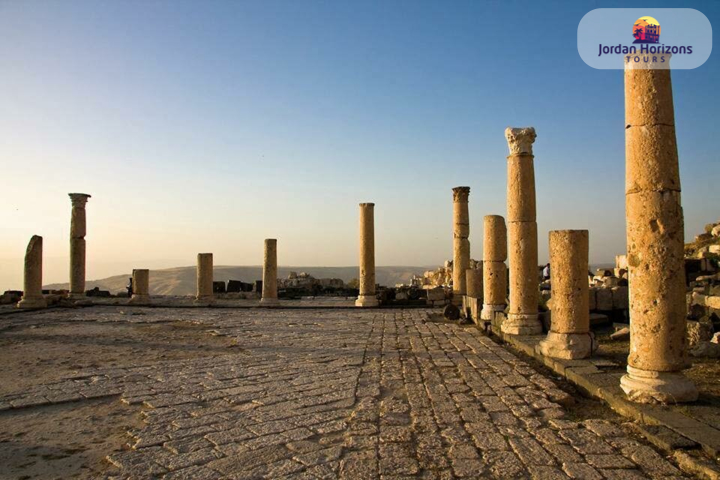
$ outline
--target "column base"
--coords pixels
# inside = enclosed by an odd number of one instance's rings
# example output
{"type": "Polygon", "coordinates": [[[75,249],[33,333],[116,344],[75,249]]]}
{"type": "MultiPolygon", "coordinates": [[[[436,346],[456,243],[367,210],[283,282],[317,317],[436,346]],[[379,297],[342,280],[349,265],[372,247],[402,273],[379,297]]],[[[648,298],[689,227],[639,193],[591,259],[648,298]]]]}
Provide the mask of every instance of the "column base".
{"type": "Polygon", "coordinates": [[[17,308],[22,309],[38,309],[47,307],[47,302],[44,297],[40,296],[38,297],[24,297],[17,303],[17,308]]]}
{"type": "Polygon", "coordinates": [[[210,306],[215,303],[215,301],[214,296],[198,296],[200,297],[196,297],[193,303],[197,306],[210,306]]]}
{"type": "Polygon", "coordinates": [[[128,304],[137,305],[143,305],[150,304],[151,300],[149,295],[147,295],[133,294],[130,299],[129,298],[128,304]]]}
{"type": "Polygon", "coordinates": [[[260,303],[260,305],[265,307],[278,306],[280,301],[276,298],[261,298],[260,303]]]}
{"type": "Polygon", "coordinates": [[[481,320],[492,321],[494,318],[495,312],[500,312],[505,310],[506,306],[507,305],[501,304],[494,305],[490,304],[483,304],[480,316],[481,320]]]}
{"type": "Polygon", "coordinates": [[[525,314],[509,313],[502,325],[501,329],[503,333],[514,335],[537,335],[542,333],[542,326],[539,320],[539,316],[537,313],[533,314],[525,314]]]}
{"type": "Polygon", "coordinates": [[[580,359],[589,357],[597,347],[597,344],[592,333],[558,333],[550,331],[546,339],[540,342],[539,347],[542,354],[549,357],[561,359],[580,359]]]}
{"type": "Polygon", "coordinates": [[[660,403],[667,404],[696,401],[698,397],[698,391],[693,382],[680,372],[662,372],[643,370],[628,366],[627,369],[628,373],[621,378],[620,385],[630,401],[641,403],[660,403]]]}
{"type": "Polygon", "coordinates": [[[364,308],[379,307],[379,302],[375,295],[360,295],[357,299],[355,303],[355,307],[366,307],[364,308]]]}

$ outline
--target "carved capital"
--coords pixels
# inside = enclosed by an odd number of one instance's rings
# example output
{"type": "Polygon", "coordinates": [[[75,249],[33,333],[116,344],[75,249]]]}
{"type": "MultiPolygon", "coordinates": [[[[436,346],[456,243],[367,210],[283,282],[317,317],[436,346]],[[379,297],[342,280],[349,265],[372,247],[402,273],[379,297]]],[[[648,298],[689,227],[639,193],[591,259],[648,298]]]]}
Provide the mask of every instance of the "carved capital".
{"type": "Polygon", "coordinates": [[[505,131],[505,135],[507,140],[510,152],[510,155],[533,154],[532,147],[536,137],[536,133],[534,127],[518,128],[512,128],[508,127],[505,131]]]}
{"type": "Polygon", "coordinates": [[[470,187],[464,186],[459,187],[452,188],[453,194],[453,202],[460,202],[467,203],[470,191],[470,187]]]}
{"type": "Polygon", "coordinates": [[[86,204],[88,199],[91,198],[91,195],[82,193],[70,193],[69,196],[71,200],[73,208],[74,207],[84,208],[86,204]]]}

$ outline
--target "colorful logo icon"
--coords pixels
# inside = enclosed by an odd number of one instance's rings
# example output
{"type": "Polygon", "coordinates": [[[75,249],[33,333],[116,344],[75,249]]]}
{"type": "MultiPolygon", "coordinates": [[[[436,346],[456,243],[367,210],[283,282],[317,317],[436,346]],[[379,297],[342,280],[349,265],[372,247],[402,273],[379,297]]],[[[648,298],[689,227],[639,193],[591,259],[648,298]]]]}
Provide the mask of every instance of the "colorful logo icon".
{"type": "Polygon", "coordinates": [[[660,32],[661,28],[659,22],[654,18],[649,16],[645,16],[638,19],[633,26],[633,35],[636,40],[632,43],[636,44],[659,43],[660,32]]]}

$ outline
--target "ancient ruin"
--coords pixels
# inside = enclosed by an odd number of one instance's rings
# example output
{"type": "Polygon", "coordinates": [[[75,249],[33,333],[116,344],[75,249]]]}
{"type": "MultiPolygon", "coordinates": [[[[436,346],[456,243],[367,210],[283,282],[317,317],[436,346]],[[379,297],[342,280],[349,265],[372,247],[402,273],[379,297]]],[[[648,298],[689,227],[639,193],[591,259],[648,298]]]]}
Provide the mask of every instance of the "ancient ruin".
{"type": "Polygon", "coordinates": [[[277,275],[277,239],[265,239],[264,244],[263,277],[261,305],[268,306],[273,306],[278,304],[277,275]]]}
{"type": "Polygon", "coordinates": [[[594,345],[594,339],[590,329],[589,287],[588,278],[589,236],[587,230],[550,231],[549,245],[551,270],[553,274],[552,285],[552,323],[546,339],[540,343],[542,353],[551,357],[567,359],[587,358],[592,352],[594,345]]]}
{"type": "MultiPolygon", "coordinates": [[[[207,14],[184,18],[172,10],[161,16],[203,35],[173,35],[169,55],[189,52],[204,61],[185,72],[177,59],[129,82],[94,89],[86,104],[103,103],[96,117],[69,119],[77,137],[63,145],[6,144],[29,159],[28,172],[49,176],[53,168],[67,168],[70,183],[82,185],[79,166],[66,159],[96,154],[70,151],[86,137],[92,149],[109,141],[80,127],[108,112],[121,114],[113,127],[141,117],[144,112],[120,109],[101,95],[127,90],[142,100],[162,93],[159,80],[177,82],[153,109],[187,97],[195,115],[224,114],[206,125],[184,117],[172,126],[162,120],[187,112],[177,106],[116,135],[163,128],[127,142],[133,149],[106,153],[114,161],[137,153],[121,182],[99,181],[93,187],[101,234],[96,251],[119,253],[86,255],[88,193],[72,193],[69,260],[66,256],[66,220],[51,225],[45,212],[19,195],[12,214],[36,207],[12,227],[7,243],[16,252],[8,289],[0,297],[0,480],[62,478],[83,480],[546,479],[583,480],[720,479],[720,218],[686,244],[670,64],[627,61],[625,69],[625,236],[593,219],[606,214],[621,222],[619,184],[591,177],[598,159],[613,158],[611,149],[583,159],[560,138],[569,110],[551,110],[564,101],[576,108],[597,108],[584,91],[557,101],[558,93],[527,87],[527,96],[548,95],[548,116],[530,110],[516,89],[498,105],[517,104],[507,117],[532,119],[552,133],[547,157],[562,155],[538,176],[541,209],[538,216],[534,162],[535,127],[507,128],[507,190],[503,199],[500,126],[491,127],[498,109],[491,105],[481,128],[461,117],[471,135],[471,147],[422,152],[426,142],[405,151],[376,148],[358,120],[400,112],[421,95],[402,97],[393,110],[379,111],[381,80],[393,79],[393,92],[427,93],[466,82],[486,97],[444,96],[442,108],[416,112],[436,115],[425,129],[448,120],[439,114],[464,105],[480,106],[508,76],[499,75],[522,57],[481,72],[441,42],[447,38],[476,39],[476,14],[463,23],[454,5],[425,12],[433,33],[447,16],[458,31],[417,44],[408,34],[428,25],[391,25],[385,4],[379,15],[324,12],[315,4],[300,19],[283,10],[281,24],[272,24],[277,7],[254,19],[260,5],[227,14],[232,21],[249,15],[248,27],[225,32],[223,22],[202,23],[207,14]],[[465,181],[473,187],[475,220],[506,202],[507,214],[483,216],[481,262],[470,257],[469,186],[454,186],[452,218],[446,189],[465,181]],[[376,266],[374,203],[360,203],[357,265],[352,210],[359,194],[382,201],[384,218],[378,224],[380,258],[376,266]],[[236,89],[237,70],[219,71],[226,45],[242,45],[232,51],[250,79],[236,89]],[[458,75],[432,85],[407,85],[451,61],[458,75]],[[290,57],[293,70],[307,63],[328,66],[309,75],[279,68],[284,51],[313,54],[290,57]],[[285,243],[280,264],[276,238],[266,238],[260,267],[258,225],[271,226],[285,243]],[[339,18],[357,31],[333,40],[325,23],[339,18]],[[174,182],[135,182],[154,163],[174,182]],[[37,170],[32,149],[43,149],[56,164],[37,170]],[[416,56],[424,62],[387,71],[387,64],[416,56]],[[294,142],[316,142],[329,133],[333,142],[307,150],[294,142]],[[157,133],[166,133],[156,153],[143,150],[157,133]],[[403,50],[386,42],[399,31],[408,38],[403,50]],[[334,110],[347,98],[355,109],[345,118],[334,110]],[[327,175],[354,175],[331,185],[315,180],[327,175]],[[380,19],[379,38],[367,40],[368,25],[380,19]],[[380,60],[370,75],[352,66],[380,60]],[[153,80],[151,91],[134,91],[146,75],[153,80]],[[196,253],[203,243],[224,261],[215,268],[213,253],[196,253]],[[181,213],[165,224],[157,208],[181,213]],[[303,97],[273,90],[290,83],[303,97]],[[470,81],[487,75],[490,88],[478,88],[470,81]],[[180,240],[179,222],[197,231],[180,240]],[[596,188],[581,205],[587,178],[596,188]],[[308,37],[320,26],[321,42],[314,46],[308,37]],[[325,44],[333,46],[333,59],[321,57],[325,44]],[[205,51],[198,47],[212,40],[218,49],[205,51]],[[267,133],[252,123],[280,127],[267,133]],[[179,267],[158,268],[173,257],[179,267]],[[233,118],[239,104],[249,116],[233,118]],[[187,184],[185,204],[176,200],[187,184]],[[357,72],[364,83],[347,83],[357,72]],[[217,130],[217,145],[205,140],[217,130]]],[[[92,68],[105,56],[115,63],[97,66],[98,72],[145,72],[142,52],[79,49],[91,31],[119,38],[104,15],[89,11],[87,19],[104,18],[75,38],[58,38],[61,53],[71,52],[92,68]]],[[[10,113],[29,111],[18,123],[63,123],[32,104],[48,104],[51,115],[77,100],[37,96],[19,96],[10,113]]],[[[31,17],[34,6],[10,28],[53,36],[78,23],[62,24],[68,14],[31,17]]],[[[7,83],[14,96],[26,69],[39,78],[58,51],[34,48],[7,83]]],[[[625,26],[625,36],[655,50],[661,31],[649,15],[625,26]]],[[[620,122],[600,135],[583,126],[585,151],[620,140],[620,122]]],[[[399,114],[381,125],[398,144],[415,135],[399,114]]],[[[538,15],[529,4],[508,6],[504,26],[538,15]]],[[[32,46],[52,47],[40,37],[23,39],[32,46]]],[[[143,15],[127,14],[144,32],[143,15]]],[[[129,44],[157,47],[149,37],[129,44]]],[[[6,13],[26,8],[16,1],[6,13]]],[[[695,210],[687,225],[697,227],[695,210]]]]}
{"type": "Polygon", "coordinates": [[[86,249],[86,242],[85,237],[87,232],[86,219],[86,204],[91,195],[80,193],[69,193],[72,204],[71,222],[70,233],[70,297],[76,299],[85,298],[86,249]]]}
{"type": "Polygon", "coordinates": [[[507,267],[505,263],[507,256],[507,232],[504,217],[496,215],[489,215],[484,217],[483,267],[483,305],[480,318],[488,323],[494,319],[495,312],[505,311],[507,299],[507,267]]]}
{"type": "Polygon", "coordinates": [[[659,401],[669,403],[697,400],[698,393],[693,383],[680,372],[689,366],[687,349],[684,263],[684,223],[680,197],[680,183],[670,68],[648,68],[659,65],[627,63],[625,68],[626,128],[626,212],[630,302],[630,354],[628,358],[628,374],[621,379],[621,386],[630,399],[641,402],[659,401]]]}
{"type": "Polygon", "coordinates": [[[509,334],[524,335],[538,334],[543,330],[538,317],[538,278],[537,274],[538,256],[535,194],[534,159],[532,147],[536,137],[535,128],[507,128],[505,134],[509,147],[507,192],[509,255],[509,281],[510,285],[509,312],[502,326],[502,331],[509,334]]]}
{"type": "Polygon", "coordinates": [[[453,190],[453,300],[456,305],[462,304],[462,298],[466,293],[466,283],[465,272],[469,268],[470,258],[469,225],[468,199],[470,191],[470,187],[454,187],[453,190]]]}
{"type": "Polygon", "coordinates": [[[28,245],[25,257],[24,270],[24,290],[22,298],[17,305],[18,308],[28,309],[39,308],[45,308],[47,303],[42,293],[42,280],[43,240],[41,236],[34,235],[31,239],[28,245]]]}
{"type": "Polygon", "coordinates": [[[374,223],[374,203],[360,203],[359,240],[359,295],[355,306],[362,307],[374,307],[378,306],[378,301],[376,297],[375,264],[374,223]]]}

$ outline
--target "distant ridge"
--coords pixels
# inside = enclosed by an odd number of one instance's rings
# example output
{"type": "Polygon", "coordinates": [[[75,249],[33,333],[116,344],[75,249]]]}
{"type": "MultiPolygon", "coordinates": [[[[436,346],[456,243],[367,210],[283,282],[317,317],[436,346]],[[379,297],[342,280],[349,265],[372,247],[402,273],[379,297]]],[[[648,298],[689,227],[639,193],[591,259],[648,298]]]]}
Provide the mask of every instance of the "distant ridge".
{"type": "MultiPolygon", "coordinates": [[[[191,295],[195,293],[196,287],[196,266],[190,266],[164,269],[150,270],[150,293],[154,295],[191,295]]],[[[358,277],[358,267],[286,267],[280,266],[278,270],[278,278],[287,278],[290,272],[305,272],[317,278],[338,278],[346,282],[358,277]]],[[[422,275],[424,271],[437,267],[407,266],[378,266],[376,270],[376,280],[380,285],[391,286],[400,283],[409,284],[414,275],[422,275]]],[[[238,280],[249,283],[262,278],[262,266],[214,266],[214,277],[216,281],[238,280]]],[[[113,293],[124,291],[131,273],[125,273],[107,278],[85,282],[87,290],[98,287],[102,290],[107,290],[113,293]]],[[[45,289],[66,289],[70,287],[68,283],[45,285],[45,289]]]]}

